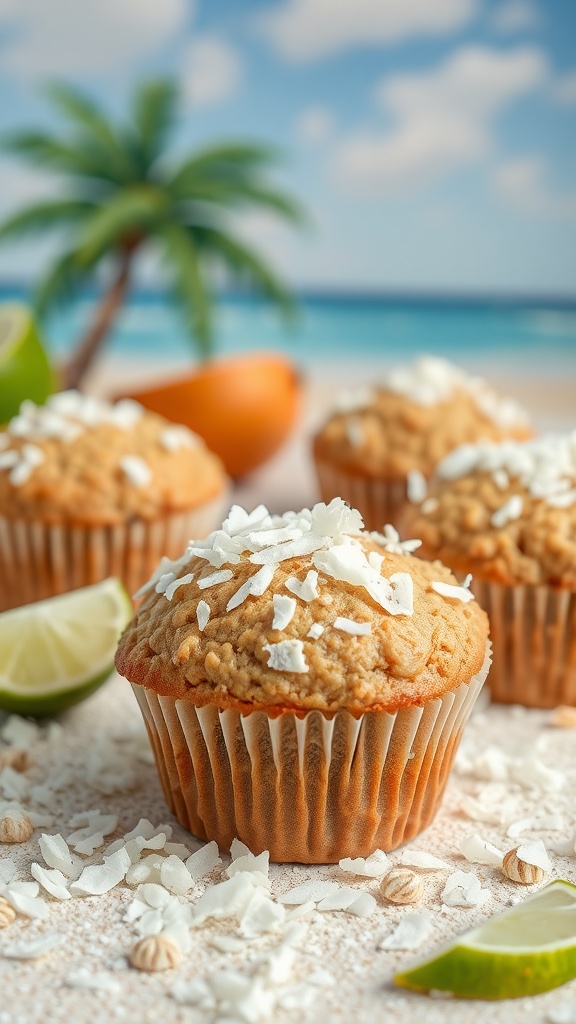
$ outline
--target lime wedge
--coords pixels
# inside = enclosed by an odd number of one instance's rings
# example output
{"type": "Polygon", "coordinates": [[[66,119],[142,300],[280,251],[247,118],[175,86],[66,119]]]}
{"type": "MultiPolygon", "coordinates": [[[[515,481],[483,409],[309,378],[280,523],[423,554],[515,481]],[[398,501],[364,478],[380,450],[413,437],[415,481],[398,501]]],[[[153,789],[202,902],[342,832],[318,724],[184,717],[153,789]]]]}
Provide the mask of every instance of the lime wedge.
{"type": "Polygon", "coordinates": [[[115,653],[120,634],[132,616],[132,606],[127,593],[119,580],[110,578],[103,582],[29,605],[0,613],[0,707],[24,715],[41,716],[55,714],[82,700],[99,687],[112,672],[115,653]]]}
{"type": "Polygon", "coordinates": [[[449,992],[455,996],[470,999],[508,999],[535,995],[551,990],[576,978],[576,886],[566,880],[556,880],[510,909],[463,934],[432,958],[394,976],[394,982],[399,986],[422,992],[437,990],[449,992]]]}
{"type": "Polygon", "coordinates": [[[47,397],[54,389],[54,379],[47,355],[41,343],[35,323],[30,312],[24,305],[13,303],[0,305],[0,424],[5,424],[18,412],[21,402],[25,399],[30,399],[39,404],[43,403],[47,397]]]}

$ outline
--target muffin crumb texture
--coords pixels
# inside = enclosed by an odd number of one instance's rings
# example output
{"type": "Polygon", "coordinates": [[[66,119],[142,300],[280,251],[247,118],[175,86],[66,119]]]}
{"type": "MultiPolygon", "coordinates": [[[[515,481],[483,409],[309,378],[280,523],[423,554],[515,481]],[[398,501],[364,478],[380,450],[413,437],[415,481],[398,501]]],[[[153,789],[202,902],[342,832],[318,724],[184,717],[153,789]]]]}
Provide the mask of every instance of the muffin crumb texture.
{"type": "Polygon", "coordinates": [[[495,393],[481,378],[471,376],[446,360],[430,357],[423,357],[411,365],[397,367],[389,371],[377,388],[362,388],[342,395],[332,416],[315,437],[315,457],[369,476],[393,479],[406,478],[410,471],[417,470],[429,477],[438,461],[458,445],[483,439],[498,440],[505,437],[524,438],[532,436],[527,416],[516,403],[495,393]]]}
{"type": "Polygon", "coordinates": [[[134,518],[149,520],[178,510],[194,508],[218,496],[225,487],[225,475],[219,459],[207,450],[202,440],[185,427],[171,424],[131,400],[123,400],[114,404],[73,391],[52,395],[43,407],[25,400],[18,414],[0,434],[0,511],[6,518],[69,525],[113,525],[134,518]]]}
{"type": "Polygon", "coordinates": [[[544,438],[522,443],[462,445],[440,463],[429,492],[430,496],[408,519],[410,527],[417,531],[423,542],[422,552],[429,557],[438,557],[460,571],[471,571],[477,577],[512,586],[516,584],[538,585],[542,583],[576,591],[576,436],[576,431],[569,436],[544,438]]]}
{"type": "Polygon", "coordinates": [[[191,541],[185,555],[175,563],[165,560],[144,589],[149,594],[122,638],[117,657],[117,669],[131,681],[172,697],[187,698],[199,706],[209,703],[248,711],[262,706],[269,714],[287,709],[335,712],[342,707],[359,714],[368,709],[391,710],[429,700],[468,682],[482,667],[488,630],[487,619],[470,594],[440,562],[427,563],[411,555],[418,542],[402,542],[391,526],[383,534],[363,532],[361,515],[340,499],[295,513],[272,517],[263,505],[248,513],[235,505],[221,528],[202,541],[191,541]]]}

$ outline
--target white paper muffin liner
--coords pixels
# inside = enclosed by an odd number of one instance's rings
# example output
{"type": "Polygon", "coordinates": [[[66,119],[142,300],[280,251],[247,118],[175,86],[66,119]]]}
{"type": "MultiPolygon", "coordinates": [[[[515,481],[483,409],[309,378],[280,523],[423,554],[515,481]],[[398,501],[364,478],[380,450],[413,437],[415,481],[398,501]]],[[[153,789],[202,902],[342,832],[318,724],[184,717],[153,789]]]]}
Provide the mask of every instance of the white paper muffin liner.
{"type": "Polygon", "coordinates": [[[272,860],[311,863],[333,863],[344,857],[367,856],[377,848],[389,851],[421,832],[432,821],[440,802],[463,729],[491,666],[489,644],[484,665],[472,680],[421,706],[409,706],[394,713],[367,711],[358,719],[343,709],[330,718],[316,710],[300,716],[287,711],[274,718],[259,710],[244,715],[232,709],[220,710],[214,705],[196,707],[191,700],[160,696],[148,688],[132,684],[148,730],[167,803],[181,824],[203,840],[215,840],[221,849],[228,849],[236,836],[257,853],[267,848],[272,860]]]}
{"type": "Polygon", "coordinates": [[[151,575],[163,555],[173,558],[180,557],[191,537],[203,537],[219,524],[228,498],[227,490],[217,498],[194,509],[152,520],[137,520],[120,525],[80,527],[49,525],[36,521],[14,520],[0,516],[0,611],[49,597],[98,582],[110,576],[120,577],[130,594],[138,590],[151,575]]]}
{"type": "Polygon", "coordinates": [[[389,481],[353,474],[340,467],[315,459],[315,464],[322,500],[328,503],[335,497],[341,497],[353,507],[358,509],[363,517],[366,529],[380,531],[386,523],[395,525],[399,522],[408,503],[406,480],[389,481]]]}
{"type": "Polygon", "coordinates": [[[552,708],[562,704],[576,706],[576,592],[545,586],[531,586],[527,585],[507,586],[474,578],[471,587],[479,604],[487,611],[490,621],[490,633],[494,651],[489,683],[492,699],[497,702],[521,704],[528,707],[552,708]]]}

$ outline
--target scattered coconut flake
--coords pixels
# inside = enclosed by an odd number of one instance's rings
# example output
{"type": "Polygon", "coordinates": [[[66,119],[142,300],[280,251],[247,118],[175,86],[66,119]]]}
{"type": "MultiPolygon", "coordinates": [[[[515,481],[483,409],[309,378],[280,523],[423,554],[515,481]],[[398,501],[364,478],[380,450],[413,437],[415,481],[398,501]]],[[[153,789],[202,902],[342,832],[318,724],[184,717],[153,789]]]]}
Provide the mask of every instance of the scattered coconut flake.
{"type": "Polygon", "coordinates": [[[199,631],[203,632],[209,620],[211,612],[210,607],[205,600],[200,600],[197,606],[196,613],[199,631]]]}
{"type": "Polygon", "coordinates": [[[101,895],[108,892],[124,879],[130,866],[130,859],[125,849],[120,849],[108,857],[104,857],[104,864],[92,865],[85,867],[80,876],[71,886],[72,895],[101,895]]]}
{"type": "Polygon", "coordinates": [[[284,906],[275,902],[264,893],[254,889],[253,895],[239,920],[239,933],[247,938],[252,938],[271,930],[277,929],[285,922],[286,912],[284,906]]]}
{"type": "Polygon", "coordinates": [[[461,586],[453,585],[440,581],[435,581],[430,584],[432,590],[446,598],[455,599],[465,603],[474,599],[474,595],[468,588],[461,586]]]}
{"type": "Polygon", "coordinates": [[[157,883],[144,883],[138,891],[139,894],[152,909],[159,909],[165,907],[170,903],[172,898],[170,893],[164,885],[157,883]]]}
{"type": "Polygon", "coordinates": [[[339,861],[339,866],[343,871],[363,877],[376,878],[380,877],[387,872],[390,866],[390,862],[386,854],[382,850],[378,849],[367,858],[358,857],[356,858],[344,858],[339,861]]]}
{"type": "Polygon", "coordinates": [[[407,496],[410,503],[419,504],[426,499],[428,487],[427,481],[423,473],[417,469],[413,469],[408,473],[407,480],[407,496]]]}
{"type": "Polygon", "coordinates": [[[190,584],[194,578],[194,573],[188,573],[183,576],[170,582],[164,592],[165,599],[172,601],[174,594],[179,587],[190,584]]]}
{"type": "Polygon", "coordinates": [[[28,942],[22,942],[2,947],[1,955],[7,958],[27,960],[32,959],[37,959],[49,953],[63,942],[66,937],[62,934],[57,933],[50,935],[46,935],[38,937],[28,942]]]}
{"type": "Polygon", "coordinates": [[[252,563],[261,565],[276,564],[286,560],[311,554],[326,545],[326,540],[325,536],[309,533],[303,535],[297,539],[272,546],[251,554],[249,559],[252,563]]]}
{"type": "Polygon", "coordinates": [[[164,594],[169,586],[176,580],[176,574],[172,571],[168,571],[168,572],[161,574],[157,580],[154,590],[160,594],[164,594]]]}
{"type": "Polygon", "coordinates": [[[379,942],[377,948],[383,950],[409,950],[418,948],[431,932],[431,914],[427,912],[420,912],[408,911],[401,917],[399,922],[394,929],[379,942]]]}
{"type": "Polygon", "coordinates": [[[399,533],[393,525],[388,523],[384,527],[382,535],[374,531],[368,535],[383,546],[386,551],[402,555],[410,554],[421,546],[422,542],[420,539],[409,539],[401,542],[399,533]]]}
{"type": "Polygon", "coordinates": [[[548,1011],[545,1019],[547,1024],[576,1024],[576,1000],[557,1007],[554,1007],[548,1011]]]}
{"type": "Polygon", "coordinates": [[[202,590],[207,589],[213,586],[227,582],[233,578],[233,572],[227,568],[222,570],[219,570],[205,577],[198,580],[197,583],[198,587],[202,590]]]}
{"type": "Polygon", "coordinates": [[[497,528],[501,528],[510,522],[516,520],[521,516],[523,508],[523,498],[519,495],[512,495],[500,508],[493,513],[490,520],[492,525],[497,528]]]}
{"type": "Polygon", "coordinates": [[[227,877],[232,877],[240,871],[252,872],[260,872],[267,880],[269,869],[269,851],[263,851],[260,855],[256,856],[249,852],[235,857],[230,865],[226,870],[227,877]]]}
{"type": "MultiPolygon", "coordinates": [[[[378,604],[391,614],[413,614],[413,606],[410,601],[403,605],[398,598],[403,589],[401,585],[396,593],[394,583],[382,576],[370,565],[364,551],[358,546],[352,543],[343,543],[328,550],[314,553],[312,560],[316,567],[334,579],[349,583],[350,585],[363,587],[378,604]]],[[[398,579],[409,574],[395,574],[396,584],[401,584],[407,581],[398,579]]]]}
{"type": "Polygon", "coordinates": [[[371,894],[354,889],[348,888],[342,888],[337,891],[327,896],[317,904],[316,909],[321,912],[342,910],[360,917],[367,917],[373,912],[377,905],[375,899],[371,894]]]}
{"type": "Polygon", "coordinates": [[[241,939],[228,935],[215,935],[210,940],[210,945],[224,953],[234,953],[244,951],[246,948],[246,943],[245,939],[241,939]]]}
{"type": "Polygon", "coordinates": [[[564,829],[565,825],[563,817],[558,814],[548,814],[537,817],[528,817],[511,823],[508,828],[506,834],[510,838],[518,838],[524,831],[531,830],[554,831],[560,831],[564,829]]]}
{"type": "Polygon", "coordinates": [[[45,869],[38,863],[32,863],[30,869],[32,876],[50,895],[59,900],[67,900],[71,898],[71,894],[67,887],[69,881],[62,873],[56,869],[45,869]]]}
{"type": "Polygon", "coordinates": [[[8,744],[28,751],[36,741],[40,739],[41,733],[39,726],[36,723],[17,715],[10,715],[0,729],[0,737],[8,744]]]}
{"type": "Polygon", "coordinates": [[[273,613],[272,629],[277,630],[283,630],[289,625],[295,613],[297,604],[295,599],[279,594],[274,594],[273,599],[273,613]]]}
{"type": "Polygon", "coordinates": [[[126,833],[123,838],[126,843],[133,839],[140,837],[149,840],[156,834],[156,830],[153,824],[147,819],[144,818],[139,820],[136,826],[130,831],[126,833]]]}
{"type": "Polygon", "coordinates": [[[469,907],[482,906],[490,897],[490,892],[486,889],[482,889],[480,880],[474,873],[457,870],[448,876],[441,898],[444,905],[454,907],[469,907]]]}
{"type": "Polygon", "coordinates": [[[462,839],[459,844],[459,850],[469,862],[497,867],[501,867],[503,859],[503,852],[499,850],[489,842],[477,834],[462,839]]]}
{"type": "Polygon", "coordinates": [[[510,761],[510,776],[512,780],[529,789],[533,788],[549,792],[553,792],[563,788],[565,783],[565,776],[555,769],[549,768],[538,758],[534,756],[527,756],[510,761]]]}
{"type": "Polygon", "coordinates": [[[41,897],[37,895],[39,888],[38,883],[14,882],[3,891],[3,896],[10,904],[16,912],[31,919],[44,920],[49,916],[49,909],[45,900],[41,897]]]}
{"type": "Polygon", "coordinates": [[[237,917],[241,916],[252,899],[255,888],[249,872],[240,872],[233,877],[212,886],[201,895],[194,906],[194,923],[199,924],[211,917],[218,918],[237,917]]]}
{"type": "Polygon", "coordinates": [[[338,883],[328,880],[312,879],[295,887],[289,891],[277,897],[278,902],[292,906],[300,905],[312,901],[317,903],[336,892],[341,888],[338,883]]]}
{"type": "Polygon", "coordinates": [[[118,992],[121,987],[119,981],[110,974],[104,971],[94,971],[87,967],[81,967],[69,974],[63,982],[64,987],[87,991],[91,991],[101,994],[118,992]]]}
{"type": "Polygon", "coordinates": [[[318,584],[318,572],[315,570],[310,570],[303,581],[293,576],[287,578],[285,582],[286,588],[298,598],[308,603],[319,597],[318,584]]]}
{"type": "Polygon", "coordinates": [[[367,386],[359,386],[341,392],[337,397],[335,403],[334,408],[336,412],[345,413],[352,412],[366,408],[376,402],[377,394],[375,390],[367,386]]]}
{"type": "Polygon", "coordinates": [[[174,893],[178,895],[183,895],[191,889],[194,883],[191,875],[184,863],[177,856],[171,855],[164,859],[160,872],[161,884],[174,893]]]}
{"type": "Polygon", "coordinates": [[[226,607],[226,611],[230,611],[242,604],[250,595],[256,596],[260,596],[265,593],[273,578],[277,565],[273,563],[268,565],[264,565],[237,590],[229,600],[226,607]]]}
{"type": "Polygon", "coordinates": [[[133,455],[122,456],[119,464],[129,483],[137,487],[144,487],[151,483],[153,475],[149,466],[142,457],[133,455]]]}
{"type": "Polygon", "coordinates": [[[213,841],[206,844],[192,854],[186,861],[186,867],[190,874],[193,880],[198,880],[222,864],[217,844],[213,841]]]}
{"type": "Polygon", "coordinates": [[[306,636],[309,636],[311,640],[318,640],[319,636],[320,638],[326,627],[320,622],[313,622],[310,628],[306,634],[306,636]]]}
{"type": "Polygon", "coordinates": [[[270,656],[267,662],[267,666],[277,671],[293,672],[301,674],[309,672],[309,667],[304,654],[304,648],[303,641],[296,639],[290,639],[263,645],[263,650],[268,651],[270,656]]]}
{"type": "Polygon", "coordinates": [[[425,500],[422,504],[420,510],[422,513],[426,515],[434,513],[438,509],[439,505],[438,499],[430,497],[425,500]]]}
{"type": "Polygon", "coordinates": [[[413,867],[423,870],[451,870],[451,865],[446,862],[427,852],[407,847],[401,852],[400,861],[402,865],[413,867]]]}
{"type": "Polygon", "coordinates": [[[171,579],[175,579],[176,575],[173,570],[180,567],[184,560],[183,559],[173,560],[163,556],[150,578],[132,595],[133,599],[137,600],[144,596],[150,590],[155,586],[161,578],[171,573],[171,579]]]}
{"type": "Polygon", "coordinates": [[[333,623],[333,627],[338,630],[345,632],[351,635],[370,635],[371,631],[371,626],[370,622],[358,622],[344,617],[338,616],[333,623]]]}
{"type": "Polygon", "coordinates": [[[530,865],[538,867],[547,872],[551,871],[552,867],[546,848],[541,840],[526,840],[516,849],[516,855],[517,859],[530,865]]]}
{"type": "Polygon", "coordinates": [[[201,1005],[203,1010],[213,1010],[216,1006],[216,1002],[210,987],[207,982],[200,978],[196,978],[191,981],[186,981],[183,979],[178,980],[171,989],[170,994],[174,1001],[181,1005],[201,1005]]]}
{"type": "Polygon", "coordinates": [[[493,471],[492,478],[497,487],[501,490],[506,490],[509,486],[510,481],[508,473],[504,469],[500,468],[493,471]]]}
{"type": "Polygon", "coordinates": [[[232,841],[230,849],[230,854],[233,860],[250,855],[251,853],[249,847],[236,837],[232,841]]]}
{"type": "Polygon", "coordinates": [[[70,852],[68,845],[62,835],[58,833],[54,835],[42,834],[39,840],[40,851],[44,860],[48,866],[61,872],[67,877],[73,879],[77,879],[82,868],[82,862],[70,852]]]}

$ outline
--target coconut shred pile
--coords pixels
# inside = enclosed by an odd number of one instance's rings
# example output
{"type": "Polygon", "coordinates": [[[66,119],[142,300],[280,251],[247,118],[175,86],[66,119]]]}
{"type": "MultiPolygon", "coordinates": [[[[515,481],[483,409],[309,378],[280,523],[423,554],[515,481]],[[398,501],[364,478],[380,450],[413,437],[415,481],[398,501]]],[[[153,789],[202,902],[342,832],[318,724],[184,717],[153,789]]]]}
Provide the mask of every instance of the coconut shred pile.
{"type": "MultiPolygon", "coordinates": [[[[376,542],[383,550],[401,554],[410,554],[420,546],[420,540],[401,541],[396,530],[388,524],[382,533],[364,532],[361,514],[336,497],[329,504],[319,503],[309,509],[272,516],[262,504],[250,513],[235,505],[221,527],[202,541],[192,540],[184,555],[176,561],[163,560],[154,575],[134,596],[138,599],[153,588],[170,601],[181,586],[194,586],[206,594],[197,607],[198,628],[202,631],[211,617],[209,590],[234,578],[234,567],[246,561],[254,565],[254,573],[230,597],[226,606],[227,613],[240,606],[250,595],[261,596],[269,589],[280,563],[297,557],[310,556],[311,567],[303,579],[289,576],[284,585],[290,595],[274,594],[272,598],[273,628],[284,629],[291,621],[298,600],[309,603],[318,598],[325,577],[364,589],[378,606],[391,615],[413,616],[413,581],[410,572],[395,572],[388,576],[381,574],[385,556],[375,551],[366,552],[361,544],[363,538],[376,542]],[[179,576],[179,571],[194,557],[206,562],[209,568],[179,576]]],[[[279,671],[308,672],[301,639],[291,639],[265,645],[269,655],[268,666],[279,671]]],[[[468,588],[439,583],[430,583],[430,588],[447,598],[469,601],[472,596],[468,588]]],[[[332,627],[357,636],[370,634],[370,624],[337,617],[332,627]]],[[[314,624],[306,637],[316,639],[323,631],[314,624]]]]}
{"type": "MultiPolygon", "coordinates": [[[[528,416],[516,402],[498,395],[482,378],[468,375],[459,367],[444,359],[430,356],[423,356],[410,364],[391,368],[381,381],[380,388],[403,396],[418,405],[431,406],[448,401],[458,391],[464,391],[471,397],[483,414],[503,429],[528,424],[528,416]]],[[[336,411],[347,412],[368,407],[376,401],[377,391],[364,387],[354,392],[348,392],[341,395],[336,411]]]]}

